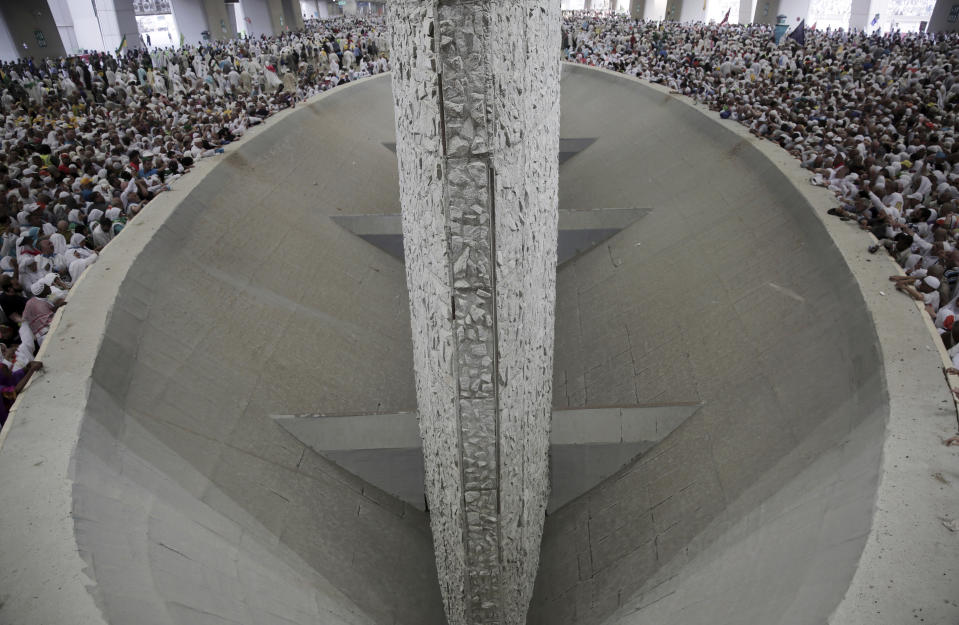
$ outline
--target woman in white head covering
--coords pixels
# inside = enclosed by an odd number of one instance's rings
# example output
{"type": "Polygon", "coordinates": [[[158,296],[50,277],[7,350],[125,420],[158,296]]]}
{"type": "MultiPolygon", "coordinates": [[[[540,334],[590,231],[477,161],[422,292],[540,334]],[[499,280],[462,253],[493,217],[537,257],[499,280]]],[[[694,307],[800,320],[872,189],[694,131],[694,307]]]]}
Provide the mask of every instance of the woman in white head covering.
{"type": "Polygon", "coordinates": [[[70,237],[70,242],[64,255],[67,257],[67,261],[70,262],[80,258],[85,258],[93,253],[86,245],[87,238],[81,234],[77,233],[70,237]]]}
{"type": "Polygon", "coordinates": [[[90,234],[95,247],[101,248],[108,244],[112,238],[112,234],[109,228],[104,228],[99,221],[94,221],[90,220],[90,234]]]}
{"type": "Polygon", "coordinates": [[[11,231],[17,228],[9,228],[5,230],[0,238],[0,256],[7,257],[13,256],[16,254],[17,244],[19,238],[19,233],[11,231]]]}
{"type": "Polygon", "coordinates": [[[85,258],[78,259],[71,262],[68,269],[72,283],[75,284],[87,267],[93,264],[98,260],[98,256],[95,252],[91,252],[90,255],[85,258]]]}
{"type": "Polygon", "coordinates": [[[75,260],[84,259],[93,254],[92,250],[88,249],[85,245],[86,236],[77,233],[72,235],[69,245],[64,255],[68,264],[73,262],[75,260]]]}
{"type": "Polygon", "coordinates": [[[27,254],[22,254],[19,258],[19,280],[25,293],[30,291],[33,284],[43,278],[47,274],[39,267],[38,256],[27,254]]]}
{"type": "MultiPolygon", "coordinates": [[[[56,230],[49,238],[54,247],[54,254],[63,256],[67,249],[67,240],[65,235],[58,230],[56,230]]],[[[62,224],[66,222],[60,221],[59,224],[62,224]]],[[[67,231],[68,235],[69,231],[67,231]]]]}

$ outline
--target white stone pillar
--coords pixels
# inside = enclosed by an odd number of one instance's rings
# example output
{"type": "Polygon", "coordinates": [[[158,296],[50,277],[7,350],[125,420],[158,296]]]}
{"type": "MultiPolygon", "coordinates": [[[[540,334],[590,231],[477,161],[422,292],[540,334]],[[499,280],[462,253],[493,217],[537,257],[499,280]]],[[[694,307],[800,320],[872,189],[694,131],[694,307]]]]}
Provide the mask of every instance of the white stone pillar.
{"type": "Polygon", "coordinates": [[[244,24],[240,27],[251,37],[258,37],[264,34],[270,36],[274,34],[273,26],[268,5],[266,0],[241,0],[241,3],[244,15],[244,24]]]}
{"type": "Polygon", "coordinates": [[[548,494],[548,440],[551,398],[558,180],[560,3],[549,0],[394,0],[388,4],[401,198],[419,419],[424,445],[426,484],[440,585],[450,625],[476,624],[523,625],[533,588],[548,494]]]}
{"type": "Polygon", "coordinates": [[[102,37],[102,50],[111,52],[118,49],[125,36],[128,48],[139,48],[139,35],[132,0],[95,0],[96,13],[99,25],[99,33],[102,37]]]}
{"type": "Polygon", "coordinates": [[[74,23],[70,9],[66,0],[48,0],[47,2],[57,27],[64,49],[67,54],[76,54],[80,48],[79,46],[74,23]]]}
{"type": "Polygon", "coordinates": [[[301,9],[305,17],[311,19],[316,19],[322,16],[321,15],[319,5],[319,0],[300,0],[301,9]]]}
{"type": "Polygon", "coordinates": [[[19,52],[15,41],[7,25],[6,20],[0,11],[0,61],[14,61],[19,59],[19,52]]]}

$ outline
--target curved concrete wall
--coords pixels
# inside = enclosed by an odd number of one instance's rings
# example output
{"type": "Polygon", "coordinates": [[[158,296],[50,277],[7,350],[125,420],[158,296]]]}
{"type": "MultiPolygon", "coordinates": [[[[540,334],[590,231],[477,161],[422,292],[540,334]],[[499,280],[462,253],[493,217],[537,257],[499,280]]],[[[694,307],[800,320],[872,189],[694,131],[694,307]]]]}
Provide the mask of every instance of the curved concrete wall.
{"type": "Polygon", "coordinates": [[[541,566],[530,624],[741,623],[906,622],[909,609],[935,610],[941,623],[956,617],[948,583],[936,571],[956,559],[937,552],[936,542],[946,537],[936,512],[944,504],[930,466],[955,476],[956,459],[935,440],[956,427],[956,412],[938,370],[943,364],[925,318],[910,301],[878,294],[896,268],[889,260],[867,255],[868,236],[824,214],[834,201],[827,192],[809,186],[796,161],[772,144],[755,140],[742,127],[673,97],[664,89],[607,72],[568,66],[562,122],[563,136],[601,136],[591,149],[571,160],[561,175],[561,209],[649,205],[649,215],[559,273],[557,293],[556,401],[570,406],[701,400],[705,406],[650,453],[547,519],[541,566]],[[879,502],[909,483],[923,532],[889,538],[870,526],[874,513],[880,526],[903,512],[874,507],[880,480],[879,502]],[[868,605],[880,593],[863,588],[857,565],[868,541],[884,543],[886,563],[867,549],[868,576],[896,580],[897,590],[868,605]],[[925,451],[903,481],[907,454],[900,445],[882,451],[889,417],[891,431],[904,425],[925,451]],[[911,543],[936,561],[927,572],[906,546],[911,543]],[[914,410],[930,415],[926,431],[914,430],[914,410]]]}
{"type": "MultiPolygon", "coordinates": [[[[32,531],[21,518],[3,518],[4,529],[21,528],[31,538],[40,525],[74,518],[76,543],[58,527],[57,543],[40,546],[23,560],[56,559],[55,570],[73,566],[71,580],[91,587],[90,622],[127,623],[408,623],[443,623],[429,530],[425,515],[362,483],[315,454],[271,421],[269,414],[319,411],[375,411],[378,405],[413,405],[409,326],[402,268],[389,256],[346,234],[326,217],[344,210],[393,212],[397,209],[395,159],[381,142],[393,140],[392,118],[380,79],[339,89],[303,108],[276,117],[216,162],[207,162],[152,204],[104,254],[75,292],[43,357],[48,368],[14,418],[2,457],[27,449],[39,416],[56,415],[57,456],[67,468],[37,467],[71,477],[57,492],[73,499],[72,511],[37,510],[32,531]],[[88,581],[64,553],[81,555],[88,581]],[[62,377],[73,367],[87,367],[74,381],[62,377]]],[[[4,579],[11,597],[1,614],[17,614],[16,623],[69,622],[27,598],[43,589],[45,576],[7,579],[18,568],[4,558],[4,579]]],[[[45,586],[55,597],[62,583],[55,578],[45,586]]]]}
{"type": "MultiPolygon", "coordinates": [[[[942,361],[921,312],[905,298],[880,294],[894,265],[864,252],[867,236],[839,221],[822,221],[829,196],[806,185],[790,157],[660,90],[622,76],[570,67],[563,83],[563,138],[599,137],[560,168],[560,209],[651,206],[647,216],[600,247],[559,269],[554,403],[571,406],[698,400],[706,405],[648,456],[548,518],[530,623],[905,623],[920,606],[927,622],[956,622],[954,537],[943,526],[959,481],[956,453],[938,442],[956,430],[955,411],[938,369],[942,361]]],[[[403,411],[414,405],[408,306],[401,263],[331,224],[328,214],[398,212],[395,159],[382,143],[394,140],[388,77],[379,77],[338,89],[277,117],[151,203],[85,274],[43,349],[46,370],[17,402],[0,451],[0,623],[63,625],[150,623],[444,623],[427,522],[421,514],[352,478],[311,452],[268,419],[271,413],[403,411]]]]}

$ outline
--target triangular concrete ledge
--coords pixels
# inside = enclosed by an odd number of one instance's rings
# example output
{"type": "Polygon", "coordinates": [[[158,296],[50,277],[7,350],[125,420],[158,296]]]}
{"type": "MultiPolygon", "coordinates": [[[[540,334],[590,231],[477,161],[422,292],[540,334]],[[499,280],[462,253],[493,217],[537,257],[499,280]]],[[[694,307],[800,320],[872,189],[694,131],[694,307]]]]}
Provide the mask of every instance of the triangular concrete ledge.
{"type": "MultiPolygon", "coordinates": [[[[552,512],[585,493],[652,448],[700,408],[700,403],[689,402],[600,408],[554,409],[551,434],[551,497],[547,511],[552,512]]],[[[415,412],[348,415],[334,414],[274,415],[274,420],[296,438],[337,465],[379,488],[393,494],[418,509],[424,509],[424,472],[419,429],[415,412]]]]}
{"type": "MultiPolygon", "coordinates": [[[[602,243],[648,214],[651,208],[600,208],[584,210],[559,209],[558,217],[557,265],[562,264],[602,243]]],[[[398,213],[380,214],[337,215],[330,217],[336,224],[400,260],[404,259],[401,217],[398,213]]]]}

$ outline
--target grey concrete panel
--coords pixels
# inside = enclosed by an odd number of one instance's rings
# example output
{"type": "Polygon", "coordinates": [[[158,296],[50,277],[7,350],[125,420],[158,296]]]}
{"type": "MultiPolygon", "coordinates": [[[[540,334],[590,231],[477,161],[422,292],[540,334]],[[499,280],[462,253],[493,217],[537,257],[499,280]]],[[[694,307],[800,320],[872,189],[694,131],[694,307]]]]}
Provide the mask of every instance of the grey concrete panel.
{"type": "Polygon", "coordinates": [[[444,622],[427,519],[421,512],[362,482],[318,455],[274,423],[269,414],[314,409],[375,411],[378,405],[413,406],[409,328],[402,268],[335,226],[327,216],[356,201],[354,190],[360,187],[375,206],[394,203],[397,183],[393,160],[378,144],[393,135],[389,99],[367,95],[388,86],[387,80],[358,82],[276,117],[165,193],[103,254],[98,269],[83,278],[43,354],[49,372],[34,383],[36,409],[23,402],[11,420],[2,454],[4,495],[21,499],[21,515],[4,510],[4,552],[38,569],[27,573],[7,560],[3,566],[4,600],[0,621],[22,623],[376,623],[440,624],[444,622]],[[36,482],[42,502],[65,489],[64,512],[28,504],[11,484],[10,462],[28,462],[17,452],[62,442],[50,479],[63,481],[55,489],[36,482]],[[53,575],[39,566],[45,549],[56,570],[53,575]],[[55,414],[63,435],[40,425],[55,414]],[[47,545],[26,552],[33,533],[47,545]],[[365,150],[356,133],[365,134],[376,150],[365,150]],[[79,369],[72,393],[69,369],[79,369]],[[317,145],[339,145],[336,150],[317,150],[317,145]]]}
{"type": "MultiPolygon", "coordinates": [[[[37,59],[62,57],[67,53],[53,15],[46,1],[42,2],[0,2],[0,18],[4,23],[11,37],[13,45],[12,54],[25,58],[32,57],[37,59]],[[43,47],[35,34],[41,32],[43,47]]],[[[3,59],[9,61],[17,60],[17,56],[3,59]]]]}
{"type": "MultiPolygon", "coordinates": [[[[921,612],[927,623],[957,623],[955,537],[941,522],[955,517],[959,457],[940,440],[956,432],[956,412],[939,369],[943,361],[922,312],[886,287],[893,264],[865,253],[867,235],[824,216],[829,194],[807,187],[792,158],[655,87],[596,70],[572,68],[563,84],[564,135],[599,137],[562,170],[561,206],[654,206],[646,218],[564,268],[557,279],[555,405],[577,407],[657,401],[705,403],[702,408],[635,464],[548,517],[530,623],[681,623],[902,625],[921,612]]],[[[0,622],[21,625],[104,625],[196,623],[443,623],[428,526],[422,515],[334,466],[271,421],[269,414],[402,411],[414,405],[408,310],[402,269],[394,259],[344,232],[327,217],[396,206],[396,163],[381,143],[394,140],[388,77],[345,86],[272,120],[154,201],[85,273],[42,350],[46,369],[19,399],[0,438],[0,622]]]]}
{"type": "Polygon", "coordinates": [[[907,622],[909,610],[933,610],[939,623],[959,619],[946,582],[933,572],[956,567],[956,552],[946,556],[938,546],[946,536],[935,525],[945,502],[936,503],[929,465],[957,464],[937,441],[956,426],[955,409],[938,370],[943,362],[926,320],[909,301],[880,296],[895,265],[863,254],[869,237],[825,218],[830,195],[807,185],[804,173],[787,154],[652,85],[604,72],[568,66],[563,84],[563,120],[563,134],[601,137],[560,178],[560,208],[629,204],[655,207],[642,221],[564,267],[557,284],[556,404],[577,406],[624,401],[702,401],[704,407],[631,467],[549,517],[544,536],[543,557],[529,622],[548,624],[907,622]],[[886,426],[915,428],[915,412],[932,415],[927,430],[902,435],[923,439],[921,459],[902,482],[903,451],[894,451],[895,463],[881,461],[897,437],[887,437],[886,426]],[[922,536],[910,534],[896,511],[881,504],[891,494],[898,505],[906,482],[913,495],[909,514],[922,536]],[[907,546],[913,539],[936,563],[926,569],[907,546]],[[906,379],[899,380],[902,357],[915,358],[906,379]],[[886,526],[901,528],[896,540],[880,533],[886,526]],[[868,596],[883,608],[873,610],[863,599],[868,596]],[[884,573],[899,590],[879,581],[884,573]]]}

